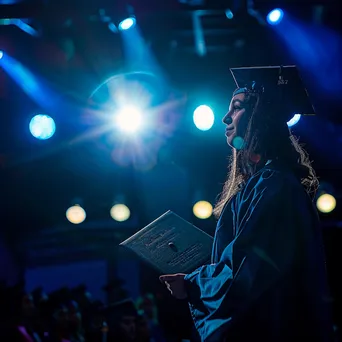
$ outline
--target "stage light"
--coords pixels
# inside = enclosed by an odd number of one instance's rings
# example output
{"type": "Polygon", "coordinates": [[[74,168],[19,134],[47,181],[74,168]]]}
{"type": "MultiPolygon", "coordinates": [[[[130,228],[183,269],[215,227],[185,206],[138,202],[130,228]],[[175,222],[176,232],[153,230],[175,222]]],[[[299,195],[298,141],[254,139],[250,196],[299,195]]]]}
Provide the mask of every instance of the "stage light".
{"type": "Polygon", "coordinates": [[[281,9],[277,8],[278,9],[273,9],[272,12],[271,10],[267,16],[267,22],[271,25],[276,25],[280,23],[283,18],[284,14],[284,13],[281,9]]]}
{"type": "Polygon", "coordinates": [[[206,219],[210,217],[212,215],[213,209],[212,205],[209,202],[205,201],[201,200],[203,201],[198,201],[193,207],[193,212],[196,217],[202,219],[206,219]]]}
{"type": "Polygon", "coordinates": [[[29,126],[30,131],[32,135],[36,138],[41,140],[45,140],[50,138],[54,135],[56,128],[54,120],[51,117],[47,115],[35,115],[31,120],[29,126]]]}
{"type": "Polygon", "coordinates": [[[299,121],[301,117],[301,114],[295,114],[291,120],[287,122],[287,126],[290,127],[291,127],[297,124],[299,121]]]}
{"type": "Polygon", "coordinates": [[[227,19],[231,19],[229,20],[233,19],[234,16],[232,11],[229,9],[228,8],[225,12],[227,19]]]}
{"type": "Polygon", "coordinates": [[[127,30],[135,26],[136,20],[134,17],[129,17],[131,18],[127,18],[121,21],[118,26],[121,31],[127,30]]]}
{"type": "Polygon", "coordinates": [[[214,114],[212,110],[209,106],[205,105],[201,105],[195,109],[193,116],[193,120],[195,125],[199,130],[206,131],[210,129],[213,126],[214,122],[214,114]]]}
{"type": "Polygon", "coordinates": [[[130,211],[128,207],[126,205],[122,204],[116,204],[111,208],[110,213],[111,217],[116,221],[121,222],[128,220],[130,216],[130,211]]]}
{"type": "Polygon", "coordinates": [[[126,106],[128,107],[124,107],[119,110],[116,116],[116,124],[118,125],[119,129],[125,132],[129,133],[133,133],[137,131],[140,127],[142,123],[142,115],[139,109],[133,106],[126,106]]]}
{"type": "Polygon", "coordinates": [[[318,210],[323,213],[329,213],[333,211],[335,209],[336,205],[336,199],[332,195],[325,193],[327,194],[322,194],[322,195],[318,197],[316,204],[318,210]]]}
{"type": "Polygon", "coordinates": [[[74,224],[79,224],[83,222],[86,218],[86,213],[84,209],[79,205],[75,205],[71,207],[66,211],[66,217],[68,220],[70,222],[74,224]]]}
{"type": "Polygon", "coordinates": [[[3,51],[0,50],[0,60],[1,60],[4,54],[3,51]]]}

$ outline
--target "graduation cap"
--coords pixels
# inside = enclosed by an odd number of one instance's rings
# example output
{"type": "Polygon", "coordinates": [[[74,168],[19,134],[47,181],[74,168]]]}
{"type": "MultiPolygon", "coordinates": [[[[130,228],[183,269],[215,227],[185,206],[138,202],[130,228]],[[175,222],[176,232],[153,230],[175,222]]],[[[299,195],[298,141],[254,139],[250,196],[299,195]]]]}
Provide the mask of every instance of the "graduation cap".
{"type": "Polygon", "coordinates": [[[315,111],[311,103],[306,89],[303,83],[298,70],[296,66],[292,65],[290,66],[272,66],[254,67],[232,68],[230,70],[236,85],[239,88],[234,92],[234,96],[238,93],[257,93],[261,95],[262,102],[267,108],[271,115],[275,114],[282,121],[289,121],[295,114],[308,115],[315,115],[315,111]]]}

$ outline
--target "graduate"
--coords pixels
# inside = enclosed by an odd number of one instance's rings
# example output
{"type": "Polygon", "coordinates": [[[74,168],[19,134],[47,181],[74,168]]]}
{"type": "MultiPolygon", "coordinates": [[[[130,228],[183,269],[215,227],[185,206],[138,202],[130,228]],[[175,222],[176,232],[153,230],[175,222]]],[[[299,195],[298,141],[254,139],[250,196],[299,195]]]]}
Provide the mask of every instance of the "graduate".
{"type": "Polygon", "coordinates": [[[212,263],[201,267],[190,274],[172,274],[159,277],[175,298],[188,300],[193,320],[201,341],[225,341],[229,342],[246,341],[278,342],[299,341],[332,341],[332,324],[323,245],[318,216],[312,201],[318,182],[308,156],[289,130],[287,123],[295,114],[315,114],[295,66],[285,67],[236,68],[231,70],[237,88],[233,94],[229,109],[223,120],[226,126],[226,140],[232,151],[229,172],[222,194],[214,210],[218,220],[212,251],[212,263]]]}

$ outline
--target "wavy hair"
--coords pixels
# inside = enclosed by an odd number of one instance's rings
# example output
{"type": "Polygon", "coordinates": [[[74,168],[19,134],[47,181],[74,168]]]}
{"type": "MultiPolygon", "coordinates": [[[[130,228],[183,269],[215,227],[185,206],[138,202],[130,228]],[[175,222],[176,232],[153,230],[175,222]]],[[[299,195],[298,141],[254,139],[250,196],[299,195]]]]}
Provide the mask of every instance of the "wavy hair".
{"type": "Polygon", "coordinates": [[[264,104],[260,95],[256,94],[246,94],[246,128],[244,138],[244,146],[242,150],[233,149],[228,168],[228,175],[221,193],[214,209],[214,215],[218,218],[227,202],[237,193],[243,184],[270,160],[279,160],[292,170],[297,177],[301,182],[308,194],[313,197],[318,187],[318,180],[308,154],[295,136],[290,131],[286,124],[285,119],[283,123],[273,115],[272,109],[264,104]],[[259,162],[254,162],[257,155],[259,162]]]}

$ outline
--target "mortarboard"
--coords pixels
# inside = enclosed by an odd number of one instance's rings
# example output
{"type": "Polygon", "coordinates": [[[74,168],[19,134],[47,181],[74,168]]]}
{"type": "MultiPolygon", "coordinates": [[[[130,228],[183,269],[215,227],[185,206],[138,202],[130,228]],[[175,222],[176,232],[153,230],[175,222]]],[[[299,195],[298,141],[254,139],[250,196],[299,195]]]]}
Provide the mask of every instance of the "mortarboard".
{"type": "Polygon", "coordinates": [[[303,83],[298,70],[296,66],[292,65],[290,66],[273,66],[253,67],[231,68],[230,70],[238,90],[234,91],[234,95],[243,92],[255,92],[261,94],[262,98],[262,103],[266,105],[267,109],[273,112],[282,120],[289,121],[295,114],[308,115],[315,115],[315,111],[311,103],[306,89],[303,83]]]}

